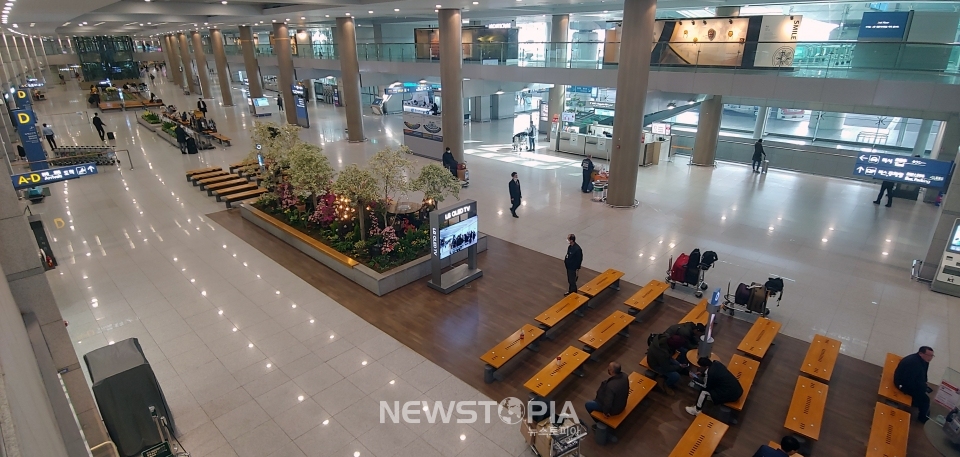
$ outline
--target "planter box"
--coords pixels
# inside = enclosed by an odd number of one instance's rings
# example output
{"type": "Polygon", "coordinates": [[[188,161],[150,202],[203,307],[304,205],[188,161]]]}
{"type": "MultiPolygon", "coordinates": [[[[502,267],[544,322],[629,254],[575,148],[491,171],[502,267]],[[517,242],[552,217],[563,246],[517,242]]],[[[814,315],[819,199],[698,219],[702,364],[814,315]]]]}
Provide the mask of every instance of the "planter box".
{"type": "Polygon", "coordinates": [[[162,123],[160,124],[151,124],[149,123],[140,116],[137,116],[137,122],[141,125],[149,129],[154,132],[157,132],[161,127],[162,123]]]}
{"type": "MultiPolygon", "coordinates": [[[[307,255],[375,294],[380,296],[431,275],[430,254],[382,273],[377,272],[363,265],[302,233],[294,228],[246,203],[240,203],[241,216],[307,255]]],[[[463,250],[442,261],[444,268],[467,259],[467,251],[463,250]]],[[[481,233],[477,242],[478,253],[487,250],[486,234],[481,233]]]]}

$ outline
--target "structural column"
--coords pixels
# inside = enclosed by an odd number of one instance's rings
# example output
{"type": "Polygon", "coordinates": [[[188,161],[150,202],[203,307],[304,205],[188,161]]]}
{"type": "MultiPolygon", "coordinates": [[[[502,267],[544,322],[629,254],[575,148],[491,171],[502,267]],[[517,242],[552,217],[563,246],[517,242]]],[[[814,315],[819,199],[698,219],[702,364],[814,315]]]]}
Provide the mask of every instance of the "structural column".
{"type": "Polygon", "coordinates": [[[21,84],[26,82],[27,66],[25,54],[25,50],[21,50],[20,46],[17,42],[16,36],[12,36],[11,40],[13,44],[16,58],[17,62],[18,80],[21,84]]]}
{"type": "MultiPolygon", "coordinates": [[[[353,142],[359,142],[364,140],[360,91],[360,77],[356,41],[355,23],[353,17],[338,17],[336,21],[337,47],[341,69],[341,84],[342,90],[341,95],[346,108],[346,119],[348,131],[348,141],[353,142]]],[[[446,128],[445,122],[442,127],[446,128]]]]}
{"type": "Polygon", "coordinates": [[[650,41],[654,31],[656,0],[625,0],[624,5],[620,54],[617,79],[616,105],[618,109],[614,119],[609,184],[607,203],[615,207],[631,207],[636,205],[635,198],[639,168],[642,152],[642,132],[645,102],[648,87],[650,58],[650,41]]]}
{"type": "MultiPolygon", "coordinates": [[[[943,251],[952,236],[951,230],[956,219],[960,217],[960,179],[955,175],[950,181],[939,210],[931,235],[931,240],[919,276],[925,279],[931,280],[936,276],[943,251]]],[[[960,115],[952,114],[948,120],[942,123],[940,132],[931,157],[935,154],[938,160],[951,161],[955,159],[960,145],[960,115]],[[938,149],[936,144],[941,145],[938,149]]],[[[929,192],[933,196],[934,200],[937,192],[929,192]]],[[[926,194],[923,201],[927,201],[926,194]]]]}
{"type": "Polygon", "coordinates": [[[180,59],[182,64],[184,77],[186,80],[186,87],[192,95],[199,92],[198,87],[197,89],[190,57],[186,35],[182,33],[178,33],[177,38],[179,42],[180,59]]]}
{"type": "Polygon", "coordinates": [[[757,118],[755,124],[753,135],[753,139],[761,139],[765,133],[765,128],[770,112],[770,107],[760,106],[757,111],[757,118]]]}
{"type": "Polygon", "coordinates": [[[184,80],[184,75],[181,63],[182,60],[180,54],[179,42],[175,35],[170,35],[169,37],[171,56],[172,61],[170,68],[173,74],[173,81],[182,88],[186,88],[187,86],[184,80]]]}
{"type": "Polygon", "coordinates": [[[175,81],[173,77],[173,65],[176,61],[173,57],[173,47],[171,43],[171,39],[170,35],[163,35],[162,48],[163,49],[166,67],[166,77],[168,81],[173,82],[175,81]]]}
{"type": "MultiPolygon", "coordinates": [[[[36,42],[39,38],[31,37],[29,41],[31,54],[33,56],[34,62],[35,67],[38,74],[35,76],[39,79],[45,81],[43,74],[45,67],[43,60],[41,58],[41,52],[38,52],[36,42]]],[[[40,50],[42,51],[42,44],[41,42],[40,50]]]]}
{"type": "MultiPolygon", "coordinates": [[[[547,131],[547,141],[549,142],[554,137],[553,126],[553,119],[561,117],[564,110],[565,86],[560,84],[554,84],[554,87],[550,88],[548,94],[548,119],[544,122],[540,122],[540,131],[547,131]]],[[[560,58],[559,54],[561,49],[563,54],[562,58],[566,58],[566,44],[569,33],[569,15],[552,15],[552,23],[550,35],[550,39],[552,44],[552,55],[547,59],[555,59],[560,58]]],[[[563,123],[557,122],[557,129],[563,123]]]]}
{"type": "MultiPolygon", "coordinates": [[[[956,114],[952,114],[946,121],[942,121],[931,152],[930,158],[948,162],[955,161],[960,145],[960,115],[956,114]]],[[[923,201],[927,203],[931,203],[935,201],[938,193],[932,190],[925,191],[923,201]]],[[[953,179],[950,186],[953,187],[952,182],[959,179],[953,179]]],[[[952,224],[952,218],[949,224],[952,224]]]]}
{"type": "Polygon", "coordinates": [[[35,49],[33,45],[33,39],[27,36],[21,36],[23,41],[26,52],[27,58],[28,56],[31,75],[35,78],[40,80],[38,73],[40,69],[36,55],[35,49]]]}
{"type": "MultiPolygon", "coordinates": [[[[274,52],[277,56],[279,73],[278,78],[278,88],[284,103],[284,110],[287,123],[297,125],[296,110],[293,95],[291,90],[294,78],[294,72],[289,31],[286,23],[273,23],[274,37],[274,52]]],[[[358,108],[360,104],[358,99],[358,108]]]]}
{"type": "Polygon", "coordinates": [[[715,95],[710,99],[706,100],[701,103],[699,113],[699,118],[691,162],[692,165],[707,166],[714,166],[715,162],[716,150],[720,127],[723,106],[721,96],[715,95]]]}
{"type": "Polygon", "coordinates": [[[462,69],[462,30],[461,13],[459,9],[445,9],[439,9],[438,15],[439,21],[439,36],[440,70],[442,94],[442,117],[441,121],[444,146],[450,149],[457,162],[463,162],[463,121],[464,117],[463,106],[462,69]]]}
{"type": "Polygon", "coordinates": [[[930,132],[932,128],[933,120],[923,119],[920,124],[915,143],[912,151],[912,155],[922,155],[926,152],[926,147],[929,137],[930,132]]]}
{"type": "Polygon", "coordinates": [[[244,60],[245,70],[247,74],[249,96],[252,98],[262,98],[263,94],[261,81],[258,62],[256,56],[256,45],[253,39],[251,28],[248,26],[239,26],[239,40],[244,60]]]}
{"type": "Polygon", "coordinates": [[[201,37],[199,31],[192,31],[192,42],[194,50],[194,58],[196,63],[202,98],[211,99],[213,98],[210,84],[209,73],[207,69],[207,62],[204,50],[203,49],[201,37]]]}
{"type": "Polygon", "coordinates": [[[215,60],[223,106],[233,106],[232,94],[231,90],[229,70],[225,54],[222,33],[219,29],[209,28],[211,45],[215,60]]]}

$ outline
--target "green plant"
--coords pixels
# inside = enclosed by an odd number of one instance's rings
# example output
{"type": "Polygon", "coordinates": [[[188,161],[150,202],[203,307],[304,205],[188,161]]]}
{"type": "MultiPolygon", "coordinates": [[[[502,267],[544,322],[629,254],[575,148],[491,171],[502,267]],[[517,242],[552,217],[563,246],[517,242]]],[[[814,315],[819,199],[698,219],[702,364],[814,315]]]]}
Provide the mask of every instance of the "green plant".
{"type": "Polygon", "coordinates": [[[404,145],[396,149],[386,148],[382,149],[371,158],[369,166],[370,173],[376,179],[378,190],[381,194],[381,199],[384,203],[380,209],[385,223],[389,226],[388,213],[388,202],[397,200],[394,197],[397,192],[405,191],[410,189],[410,177],[413,167],[413,162],[410,158],[412,151],[404,145]]]}
{"type": "Polygon", "coordinates": [[[160,117],[155,113],[149,110],[145,110],[141,117],[147,122],[151,124],[160,124],[162,121],[160,117]]]}
{"type": "Polygon", "coordinates": [[[355,164],[351,164],[341,171],[334,182],[333,187],[333,192],[342,198],[346,198],[349,204],[357,209],[360,226],[361,239],[366,239],[366,233],[364,221],[365,216],[364,211],[365,205],[373,201],[377,198],[378,192],[376,185],[376,180],[370,172],[360,167],[355,164]]]}
{"type": "Polygon", "coordinates": [[[312,206],[316,207],[317,203],[316,198],[326,193],[329,189],[336,174],[328,159],[322,152],[321,148],[304,142],[298,142],[287,154],[287,159],[289,163],[289,181],[298,196],[305,198],[311,197],[312,206]]]}
{"type": "Polygon", "coordinates": [[[434,209],[444,200],[447,195],[451,195],[458,199],[461,185],[458,179],[447,169],[435,164],[429,164],[420,169],[420,175],[412,182],[412,189],[424,192],[424,200],[427,205],[434,209]]]}

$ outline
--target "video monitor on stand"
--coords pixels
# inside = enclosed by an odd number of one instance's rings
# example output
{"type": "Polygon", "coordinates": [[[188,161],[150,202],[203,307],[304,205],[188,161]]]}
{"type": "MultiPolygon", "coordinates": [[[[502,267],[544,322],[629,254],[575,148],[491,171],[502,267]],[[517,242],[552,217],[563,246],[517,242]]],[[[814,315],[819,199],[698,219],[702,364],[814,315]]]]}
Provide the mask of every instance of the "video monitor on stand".
{"type": "MultiPolygon", "coordinates": [[[[429,286],[446,294],[482,276],[482,271],[477,268],[477,243],[480,236],[476,202],[472,200],[463,200],[457,204],[443,209],[434,210],[430,214],[431,246],[432,260],[431,258],[432,274],[429,286]],[[466,251],[466,262],[443,273],[443,261],[455,256],[462,251],[466,251]]],[[[450,263],[461,259],[449,259],[450,263]]]]}

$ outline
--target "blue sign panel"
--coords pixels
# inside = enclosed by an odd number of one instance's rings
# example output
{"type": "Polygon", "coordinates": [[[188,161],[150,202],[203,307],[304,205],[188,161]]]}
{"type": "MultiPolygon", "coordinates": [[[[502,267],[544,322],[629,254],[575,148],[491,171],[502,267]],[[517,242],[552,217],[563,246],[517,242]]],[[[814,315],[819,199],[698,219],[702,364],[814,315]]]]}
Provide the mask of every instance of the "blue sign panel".
{"type": "Polygon", "coordinates": [[[306,91],[304,87],[298,84],[293,84],[291,87],[291,91],[294,99],[294,103],[297,120],[297,124],[304,128],[309,127],[309,122],[306,104],[306,91]]]}
{"type": "Polygon", "coordinates": [[[81,177],[98,173],[98,169],[94,163],[85,164],[54,168],[28,173],[12,175],[11,178],[15,189],[29,188],[81,177]]]}
{"type": "Polygon", "coordinates": [[[903,38],[909,22],[910,12],[865,12],[863,14],[858,36],[858,39],[868,38],[891,39],[899,40],[903,38]]]}
{"type": "Polygon", "coordinates": [[[588,94],[593,92],[592,91],[593,87],[587,86],[568,86],[568,92],[577,93],[584,93],[588,94]]]}
{"type": "Polygon", "coordinates": [[[924,187],[939,188],[943,187],[952,170],[953,162],[948,162],[900,155],[879,153],[866,153],[859,155],[853,172],[854,176],[861,176],[888,181],[908,183],[924,187]]]}
{"type": "Polygon", "coordinates": [[[31,110],[25,109],[12,110],[13,117],[21,143],[25,150],[27,159],[31,170],[43,170],[49,168],[37,128],[35,115],[31,110]]]}
{"type": "Polygon", "coordinates": [[[17,89],[14,93],[14,97],[15,103],[18,109],[30,109],[32,106],[32,101],[30,91],[27,89],[17,89]]]}

